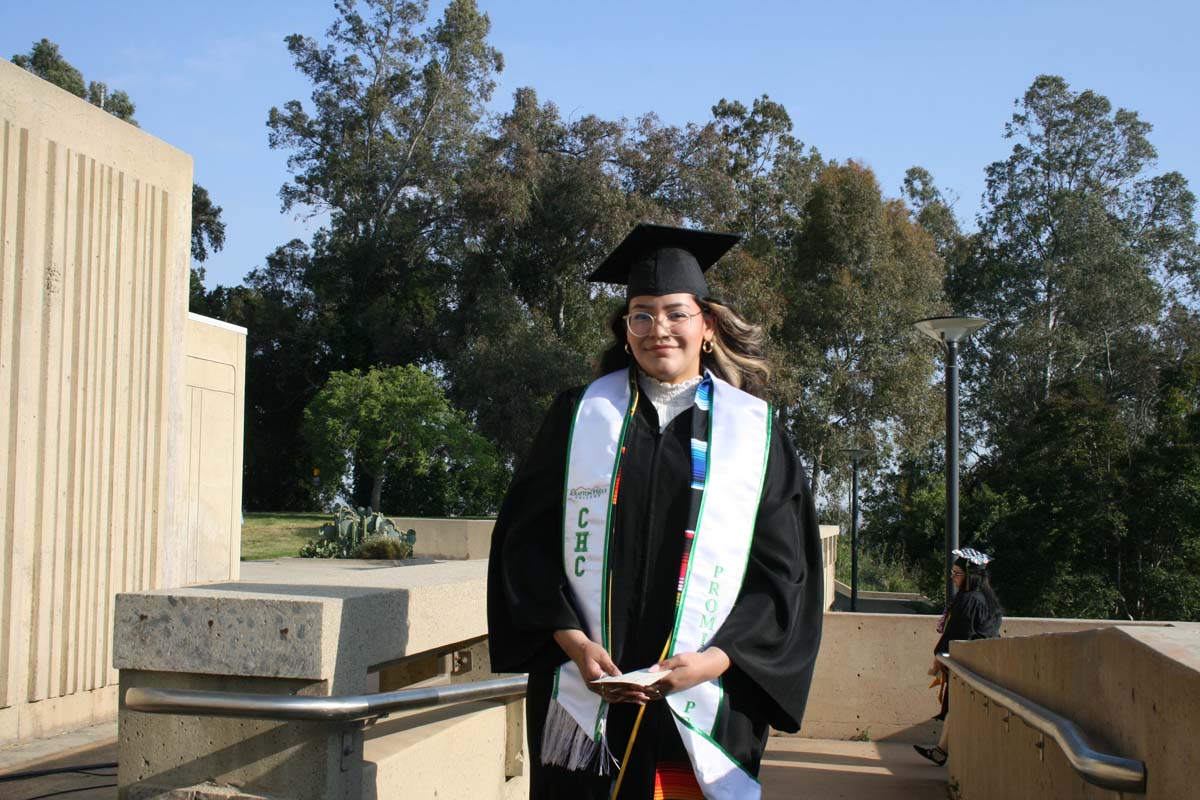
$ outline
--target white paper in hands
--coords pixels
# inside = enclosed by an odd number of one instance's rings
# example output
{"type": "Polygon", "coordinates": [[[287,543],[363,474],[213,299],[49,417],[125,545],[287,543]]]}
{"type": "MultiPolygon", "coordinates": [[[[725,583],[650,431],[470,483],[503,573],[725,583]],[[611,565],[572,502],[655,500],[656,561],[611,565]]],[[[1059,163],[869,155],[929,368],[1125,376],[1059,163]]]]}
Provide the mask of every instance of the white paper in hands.
{"type": "Polygon", "coordinates": [[[624,685],[638,687],[646,687],[651,686],[669,674],[672,670],[668,669],[651,672],[647,668],[618,675],[606,676],[590,682],[591,685],[600,685],[604,684],[615,685],[624,685]]]}

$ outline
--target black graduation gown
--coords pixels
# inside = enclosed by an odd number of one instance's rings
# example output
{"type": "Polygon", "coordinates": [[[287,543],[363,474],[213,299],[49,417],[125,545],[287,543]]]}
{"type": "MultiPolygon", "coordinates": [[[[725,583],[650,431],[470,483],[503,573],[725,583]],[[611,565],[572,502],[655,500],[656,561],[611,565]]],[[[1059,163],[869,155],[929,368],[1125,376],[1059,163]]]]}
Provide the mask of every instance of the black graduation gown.
{"type": "MultiPolygon", "coordinates": [[[[949,654],[949,642],[955,640],[972,640],[999,637],[1002,623],[1002,613],[989,609],[984,593],[977,590],[959,592],[952,603],[942,634],[934,648],[935,655],[945,655],[949,654]]],[[[942,708],[938,717],[944,719],[948,711],[949,691],[942,691],[942,708]]]]}
{"type": "MultiPolygon", "coordinates": [[[[802,719],[820,638],[823,609],[822,565],[818,525],[803,468],[786,437],[776,429],[770,444],[767,469],[747,570],[737,603],[709,644],[721,647],[731,658],[715,739],[747,769],[756,775],[770,726],[793,733],[802,719]]],[[[495,672],[530,672],[527,708],[532,800],[555,797],[607,798],[611,780],[540,764],[541,735],[552,689],[554,668],[568,659],[551,637],[556,628],[583,628],[567,593],[562,557],[563,486],[571,418],[585,386],[559,395],[508,492],[494,528],[489,567],[488,610],[491,662],[495,672]]],[[[648,667],[658,660],[673,627],[677,583],[689,500],[691,409],[682,413],[660,434],[656,410],[643,394],[626,433],[620,492],[610,546],[613,660],[624,671],[648,667]]],[[[620,792],[621,800],[652,798],[655,762],[688,762],[666,702],[648,704],[620,792]]],[[[611,751],[619,761],[624,754],[638,706],[619,703],[609,708],[607,732],[611,751]]]]}

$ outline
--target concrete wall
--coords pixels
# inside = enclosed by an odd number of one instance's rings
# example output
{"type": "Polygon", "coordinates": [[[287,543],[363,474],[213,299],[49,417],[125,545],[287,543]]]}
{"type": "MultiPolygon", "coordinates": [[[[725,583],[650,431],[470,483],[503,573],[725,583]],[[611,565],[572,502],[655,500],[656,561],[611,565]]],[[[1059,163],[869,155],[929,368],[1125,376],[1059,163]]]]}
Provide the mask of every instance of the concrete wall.
{"type": "Polygon", "coordinates": [[[186,517],[185,537],[177,546],[166,549],[163,585],[170,586],[238,578],[240,564],[243,425],[244,421],[246,329],[194,314],[189,314],[186,329],[184,461],[181,506],[186,517]]]}
{"type": "MultiPolygon", "coordinates": [[[[1144,761],[1147,769],[1147,799],[1170,800],[1200,795],[1200,751],[1195,742],[1195,721],[1200,715],[1200,625],[1179,623],[1169,627],[1118,627],[1021,639],[952,644],[951,656],[973,671],[1077,723],[1093,746],[1112,754],[1144,761]]],[[[1040,735],[1014,718],[1005,723],[1003,711],[954,680],[951,699],[950,780],[967,800],[1002,800],[1015,797],[1049,797],[1076,800],[1117,799],[1122,795],[1087,784],[1072,768],[1052,738],[1039,748],[1040,735]]]]}
{"type": "Polygon", "coordinates": [[[822,556],[824,567],[823,581],[824,593],[824,609],[832,609],[836,601],[836,580],[837,548],[838,538],[840,530],[838,526],[821,525],[820,529],[822,556]]]}
{"type": "MultiPolygon", "coordinates": [[[[879,614],[830,612],[825,615],[822,641],[807,710],[799,737],[842,739],[865,735],[871,739],[929,743],[936,740],[941,724],[929,719],[940,710],[935,689],[928,688],[931,679],[926,673],[932,664],[938,616],[902,614],[879,614]]],[[[1098,620],[1071,620],[1015,618],[1005,620],[1003,637],[1024,637],[1042,633],[1071,632],[1111,626],[1117,623],[1098,620]]]]}
{"type": "Polygon", "coordinates": [[[488,559],[491,537],[495,522],[492,518],[478,519],[404,517],[389,517],[400,531],[414,530],[416,534],[413,557],[455,560],[488,559]]]}
{"type": "Polygon", "coordinates": [[[187,297],[192,163],[185,154],[8,63],[0,62],[0,691],[0,743],[38,737],[112,717],[117,673],[110,665],[114,593],[160,586],[172,545],[168,533],[177,529],[183,462],[181,449],[171,443],[183,422],[184,325],[187,297]]]}
{"type": "MultiPolygon", "coordinates": [[[[390,517],[401,531],[413,530],[417,533],[414,548],[414,557],[446,559],[451,560],[484,559],[488,558],[494,519],[457,519],[409,517],[390,517]]],[[[835,601],[835,581],[839,527],[822,525],[820,529],[822,555],[824,566],[825,609],[831,608],[835,601]]]]}

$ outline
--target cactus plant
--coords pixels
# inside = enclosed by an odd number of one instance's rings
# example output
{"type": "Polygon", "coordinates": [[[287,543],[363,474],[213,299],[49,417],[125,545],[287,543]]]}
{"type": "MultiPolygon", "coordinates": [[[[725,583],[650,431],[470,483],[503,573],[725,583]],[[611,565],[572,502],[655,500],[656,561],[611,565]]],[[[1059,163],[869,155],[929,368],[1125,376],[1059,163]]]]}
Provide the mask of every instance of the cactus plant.
{"type": "Polygon", "coordinates": [[[356,509],[344,504],[335,509],[332,520],[322,525],[317,539],[305,545],[299,553],[300,557],[313,558],[379,558],[394,559],[411,557],[416,531],[410,530],[403,534],[396,528],[395,524],[381,513],[364,507],[356,509]],[[370,542],[370,547],[363,546],[370,542]]]}

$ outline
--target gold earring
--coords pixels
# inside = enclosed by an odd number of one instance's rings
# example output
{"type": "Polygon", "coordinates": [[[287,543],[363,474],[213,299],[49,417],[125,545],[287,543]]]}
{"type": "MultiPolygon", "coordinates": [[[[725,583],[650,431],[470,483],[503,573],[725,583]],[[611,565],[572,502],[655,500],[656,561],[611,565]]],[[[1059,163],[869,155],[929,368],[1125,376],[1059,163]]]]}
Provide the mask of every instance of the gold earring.
{"type": "Polygon", "coordinates": [[[627,354],[632,355],[632,351],[628,342],[626,342],[624,346],[624,350],[627,354]]]}
{"type": "Polygon", "coordinates": [[[702,351],[706,354],[710,354],[714,351],[714,346],[711,340],[706,340],[702,345],[702,351]]]}

